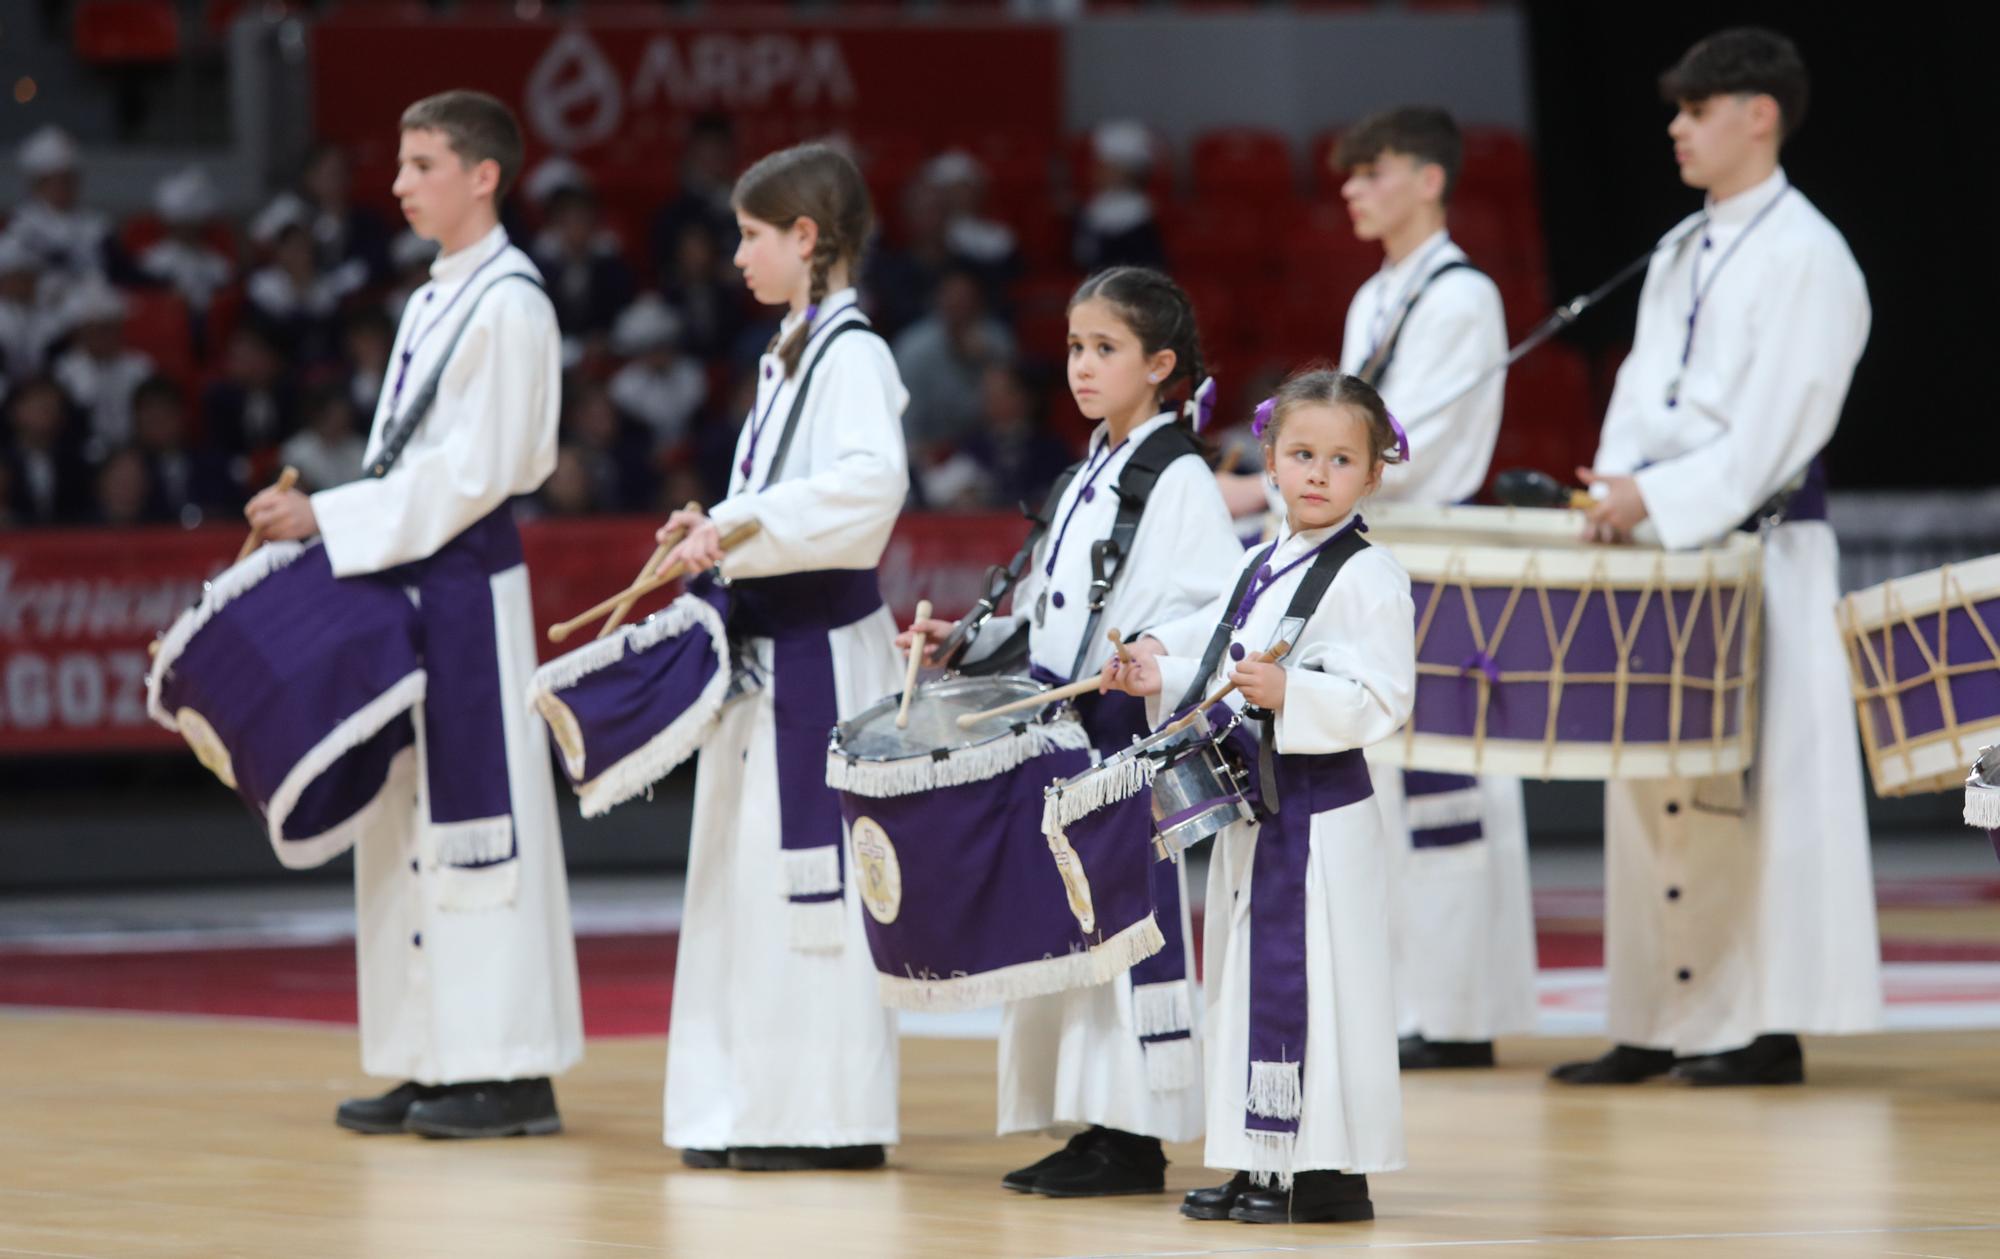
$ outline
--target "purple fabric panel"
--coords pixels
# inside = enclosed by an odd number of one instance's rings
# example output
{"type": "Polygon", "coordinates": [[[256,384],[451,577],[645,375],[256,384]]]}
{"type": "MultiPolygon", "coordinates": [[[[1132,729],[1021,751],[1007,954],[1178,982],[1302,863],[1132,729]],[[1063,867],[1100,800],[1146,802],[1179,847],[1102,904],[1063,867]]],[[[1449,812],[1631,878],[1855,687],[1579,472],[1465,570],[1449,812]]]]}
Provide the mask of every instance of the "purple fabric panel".
{"type": "MultiPolygon", "coordinates": [[[[161,697],[168,711],[190,706],[212,725],[231,756],[240,796],[260,817],[286,775],[310,749],[341,722],[421,666],[416,611],[397,584],[371,576],[336,580],[323,547],[312,547],[226,606],[191,640],[163,683],[161,697]]],[[[380,792],[391,756],[410,739],[407,722],[396,724],[340,759],[317,779],[288,821],[285,839],[311,839],[349,818],[380,792]]]]}
{"type": "Polygon", "coordinates": [[[1445,848],[1477,842],[1483,838],[1482,824],[1476,821],[1450,826],[1412,830],[1412,847],[1421,850],[1445,848]]]}
{"type": "MultiPolygon", "coordinates": [[[[1782,523],[1823,522],[1828,520],[1828,498],[1829,482],[1822,457],[1815,456],[1808,466],[1805,478],[1799,490],[1787,505],[1782,523]]],[[[1753,515],[1737,527],[1740,532],[1757,533],[1760,527],[1757,517],[1753,515]]]]}
{"type": "Polygon", "coordinates": [[[584,781],[598,777],[641,748],[691,708],[718,671],[714,643],[706,627],[696,622],[678,635],[642,651],[628,650],[619,661],[585,676],[558,696],[576,716],[583,737],[585,752],[584,781]]]}
{"type": "MultiPolygon", "coordinates": [[[[1313,816],[1370,798],[1372,787],[1363,754],[1358,749],[1325,756],[1278,755],[1276,773],[1282,809],[1259,830],[1251,871],[1249,1063],[1299,1062],[1302,1085],[1307,1048],[1308,984],[1306,941],[1306,881],[1310,851],[1310,833],[1313,816]]],[[[1246,1110],[1245,1127],[1253,1131],[1297,1133],[1299,1120],[1253,1115],[1246,1110]]]]}
{"type": "MultiPolygon", "coordinates": [[[[1868,631],[1867,639],[1876,659],[1899,680],[1900,696],[1871,699],[1871,717],[1880,736],[1892,738],[1891,705],[1897,707],[1906,736],[1918,737],[1946,730],[1945,711],[1935,682],[1910,683],[1932,671],[1925,654],[1958,666],[1994,658],[1973,616],[1960,607],[1948,608],[1942,622],[1935,612],[1916,617],[1913,625],[1898,620],[1889,627],[1886,644],[1881,629],[1868,631]]],[[[1959,674],[1946,683],[1959,724],[1980,723],[2000,715],[2000,661],[1991,668],[1959,674]]],[[[2000,597],[1973,605],[1979,619],[1990,632],[2000,633],[2000,597]]],[[[1871,663],[1867,649],[1859,653],[1864,676],[1869,685],[1884,685],[1889,680],[1871,663]]]]}
{"type": "MultiPolygon", "coordinates": [[[[1134,912],[1127,896],[1122,910],[1108,915],[1104,894],[1115,871],[1095,867],[1087,854],[1083,863],[1098,913],[1098,933],[1086,938],[1069,907],[1068,893],[1040,830],[1045,784],[1084,771],[1090,759],[1082,750],[1057,750],[997,778],[885,799],[839,794],[840,812],[850,826],[865,816],[880,825],[895,850],[902,886],[901,909],[887,925],[865,913],[864,925],[878,971],[895,976],[934,978],[981,973],[1081,950],[1143,917],[1150,906],[1141,904],[1129,921],[1118,916],[1134,912]]],[[[1143,886],[1143,879],[1130,872],[1123,877],[1143,886]]]]}
{"type": "MultiPolygon", "coordinates": [[[[1425,797],[1477,789],[1478,781],[1474,776],[1419,770],[1408,770],[1403,773],[1406,803],[1425,797]]],[[[1443,827],[1411,828],[1411,845],[1418,849],[1450,847],[1478,841],[1483,838],[1483,829],[1479,821],[1443,827]]]]}
{"type": "MultiPolygon", "coordinates": [[[[1133,983],[1170,983],[1188,978],[1186,950],[1181,925],[1181,893],[1178,867],[1174,863],[1152,861],[1153,819],[1149,792],[1140,792],[1137,798],[1146,807],[1110,809],[1130,828],[1129,842],[1134,850],[1144,855],[1158,924],[1166,946],[1131,969],[1133,983]]],[[[1129,746],[1135,737],[1143,737],[1150,732],[1144,699],[1118,692],[1080,696],[1074,703],[1080,719],[1100,755],[1108,756],[1129,746]]]]}

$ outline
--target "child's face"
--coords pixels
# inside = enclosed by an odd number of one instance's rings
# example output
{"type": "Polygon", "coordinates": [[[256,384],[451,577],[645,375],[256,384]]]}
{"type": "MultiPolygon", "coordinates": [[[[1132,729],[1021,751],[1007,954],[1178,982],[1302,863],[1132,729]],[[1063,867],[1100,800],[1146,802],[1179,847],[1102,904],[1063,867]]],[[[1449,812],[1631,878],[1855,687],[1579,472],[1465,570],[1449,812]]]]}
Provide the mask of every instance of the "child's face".
{"type": "Polygon", "coordinates": [[[1442,169],[1393,150],[1384,150],[1372,160],[1354,164],[1340,188],[1358,239],[1378,242],[1408,222],[1424,204],[1437,198],[1442,190],[1442,169]]]}
{"type": "Polygon", "coordinates": [[[735,212],[741,237],[733,259],[755,299],[762,305],[788,305],[795,295],[805,290],[810,280],[810,260],[818,229],[809,218],[801,217],[784,229],[739,210],[735,212]]]}
{"type": "Polygon", "coordinates": [[[490,160],[470,164],[452,149],[444,132],[427,129],[403,131],[399,148],[398,171],[392,189],[412,230],[421,238],[437,241],[453,237],[482,204],[489,203],[498,192],[499,164],[490,160]]]}
{"type": "Polygon", "coordinates": [[[1381,468],[1371,457],[1367,418],[1350,406],[1311,403],[1288,408],[1266,453],[1287,508],[1288,518],[1294,531],[1322,528],[1342,521],[1379,483],[1381,468]]]}
{"type": "Polygon", "coordinates": [[[1158,389],[1173,368],[1177,356],[1169,349],[1148,355],[1135,332],[1109,303],[1098,297],[1078,303],[1070,312],[1067,363],[1067,381],[1080,412],[1091,420],[1130,415],[1155,404],[1158,389]]]}
{"type": "Polygon", "coordinates": [[[1684,185],[1706,190],[1736,170],[1772,139],[1778,116],[1775,104],[1770,97],[1745,94],[1721,94],[1699,101],[1682,101],[1667,130],[1673,144],[1674,154],[1684,185]]]}

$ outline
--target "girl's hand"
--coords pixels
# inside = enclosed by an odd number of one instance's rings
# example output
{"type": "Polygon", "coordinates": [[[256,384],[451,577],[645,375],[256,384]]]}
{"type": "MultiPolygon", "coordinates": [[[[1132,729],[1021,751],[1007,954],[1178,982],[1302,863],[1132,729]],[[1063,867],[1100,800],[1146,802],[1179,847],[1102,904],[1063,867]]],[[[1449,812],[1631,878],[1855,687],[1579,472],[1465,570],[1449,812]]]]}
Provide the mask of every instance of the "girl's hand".
{"type": "Polygon", "coordinates": [[[673,532],[683,528],[687,530],[686,536],[672,548],[662,562],[661,571],[680,563],[685,565],[685,575],[691,575],[706,571],[721,562],[724,554],[718,528],[704,513],[682,509],[675,511],[656,533],[656,542],[665,543],[673,532]]]}
{"type": "Polygon", "coordinates": [[[909,628],[898,634],[894,644],[907,654],[913,646],[915,637],[919,632],[925,635],[924,665],[934,667],[941,663],[937,656],[937,651],[943,640],[955,630],[956,623],[931,618],[913,621],[909,628]]]}
{"type": "Polygon", "coordinates": [[[1286,670],[1278,663],[1249,660],[1238,664],[1231,671],[1230,680],[1252,705],[1273,712],[1279,711],[1283,706],[1286,690],[1286,670]]]}
{"type": "Polygon", "coordinates": [[[319,532],[315,515],[308,496],[295,489],[282,489],[272,486],[262,490],[250,500],[245,510],[246,518],[265,540],[278,541],[301,540],[313,537],[319,532]]]}
{"type": "Polygon", "coordinates": [[[1144,697],[1159,694],[1163,688],[1163,679],[1157,660],[1164,650],[1154,641],[1153,646],[1156,650],[1141,652],[1139,643],[1127,645],[1133,657],[1130,663],[1124,663],[1115,653],[1106,663],[1100,675],[1100,693],[1119,691],[1133,696],[1144,697]]]}

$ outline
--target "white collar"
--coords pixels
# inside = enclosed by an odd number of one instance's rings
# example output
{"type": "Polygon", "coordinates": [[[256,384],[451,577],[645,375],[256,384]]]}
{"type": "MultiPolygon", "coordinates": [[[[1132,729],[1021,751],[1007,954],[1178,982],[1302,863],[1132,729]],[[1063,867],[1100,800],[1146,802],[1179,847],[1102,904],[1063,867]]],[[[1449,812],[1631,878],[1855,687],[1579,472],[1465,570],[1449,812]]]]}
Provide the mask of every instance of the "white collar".
{"type": "Polygon", "coordinates": [[[1789,185],[1785,170],[1780,166],[1764,180],[1744,191],[1719,202],[1711,198],[1706,201],[1705,206],[1710,222],[1717,225],[1733,226],[1745,224],[1772,203],[1789,185]]]}
{"type": "MultiPolygon", "coordinates": [[[[827,295],[821,300],[814,322],[816,328],[825,326],[835,314],[848,307],[858,305],[858,291],[850,286],[827,295]]],[[[779,334],[781,340],[790,334],[804,316],[804,311],[788,311],[781,321],[779,334]]]]}
{"type": "Polygon", "coordinates": [[[1272,561],[1299,555],[1331,538],[1356,519],[1359,511],[1351,511],[1347,516],[1328,526],[1300,531],[1295,533],[1291,532],[1288,524],[1282,527],[1278,537],[1277,545],[1272,552],[1272,561]]]}
{"type": "Polygon", "coordinates": [[[449,254],[441,254],[431,263],[430,274],[434,282],[447,283],[464,280],[508,246],[508,238],[504,226],[496,225],[491,231],[474,244],[449,254]]]}
{"type": "MultiPolygon", "coordinates": [[[[1171,422],[1177,418],[1178,411],[1170,409],[1159,413],[1135,426],[1128,435],[1124,446],[1132,446],[1136,443],[1141,442],[1164,423],[1171,422]]],[[[1109,422],[1100,422],[1093,431],[1089,440],[1088,449],[1095,456],[1103,445],[1109,442],[1109,422]]]]}
{"type": "Polygon", "coordinates": [[[1427,264],[1450,245],[1448,228],[1441,228],[1422,242],[1400,261],[1390,265],[1386,260],[1379,274],[1387,285],[1393,288],[1405,283],[1427,268],[1427,264]]]}

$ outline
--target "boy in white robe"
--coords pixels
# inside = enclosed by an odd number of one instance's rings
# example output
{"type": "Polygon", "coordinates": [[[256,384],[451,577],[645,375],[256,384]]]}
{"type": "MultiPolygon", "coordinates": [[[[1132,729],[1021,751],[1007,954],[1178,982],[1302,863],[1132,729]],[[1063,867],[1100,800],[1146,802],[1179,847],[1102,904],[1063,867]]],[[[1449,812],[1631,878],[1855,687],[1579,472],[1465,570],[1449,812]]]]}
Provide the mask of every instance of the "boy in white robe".
{"type": "Polygon", "coordinates": [[[484,704],[497,726],[448,741],[419,721],[415,763],[403,759],[387,791],[407,790],[414,806],[356,842],[360,1016],[364,1071],[406,1081],[382,1096],[342,1102],[335,1121],[353,1131],[473,1138],[560,1131],[551,1078],[579,1061],[584,1041],[561,841],[547,746],[521,699],[536,663],[528,580],[508,502],[539,487],[554,466],[560,389],[556,320],[533,265],[499,225],[497,206],[521,165],[521,132],[505,105],[483,94],[453,90],[418,102],[404,113],[396,193],[414,230],[441,245],[429,282],[412,296],[400,327],[368,447],[368,477],[310,495],[266,489],[250,502],[246,515],[270,539],[321,537],[336,577],[395,571],[419,578],[447,557],[470,563],[472,580],[456,597],[490,608],[491,627],[428,657],[430,711],[442,688],[457,685],[459,657],[474,653],[487,664],[454,695],[457,702],[484,704]],[[496,755],[476,768],[485,782],[483,808],[456,807],[473,774],[447,773],[462,744],[485,743],[496,755]]]}
{"type": "Polygon", "coordinates": [[[1676,227],[1649,266],[1633,346],[1619,373],[1593,468],[1578,471],[1600,500],[1589,516],[1598,540],[1625,539],[1641,528],[1671,550],[1701,547],[1737,529],[1756,529],[1764,543],[1762,650],[1757,761],[1746,778],[1609,783],[1606,802],[1608,1023],[1616,1047],[1599,1059],[1557,1067],[1554,1078],[1572,1083],[1629,1083],[1666,1073],[1700,1085],[1800,1083],[1805,1072],[1797,1033],[1857,1033],[1880,1025],[1881,981],[1861,762],[1845,657],[1835,620],[1838,551],[1826,514],[1821,453],[1831,438],[1872,318],[1864,280],[1841,235],[1784,175],[1778,150],[1803,120],[1808,74],[1791,41],[1769,31],[1739,27],[1700,41],[1662,79],[1662,95],[1679,108],[1669,127],[1683,182],[1708,194],[1705,210],[1676,227]]]}
{"type": "MultiPolygon", "coordinates": [[[[1496,284],[1471,264],[1447,232],[1447,209],[1462,159],[1462,137],[1449,112],[1412,105],[1375,114],[1344,134],[1333,161],[1347,175],[1341,189],[1359,238],[1382,244],[1384,267],[1357,292],[1347,313],[1340,366],[1377,387],[1390,411],[1406,422],[1414,458],[1385,470],[1381,499],[1445,507],[1470,500],[1484,485],[1501,418],[1506,373],[1491,370],[1508,352],[1502,302],[1496,284]]],[[[1495,1036],[1532,1031],[1535,1018],[1535,942],[1520,780],[1375,767],[1372,772],[1377,796],[1392,836],[1397,983],[1403,1068],[1491,1067],[1495,1036]]]]}

